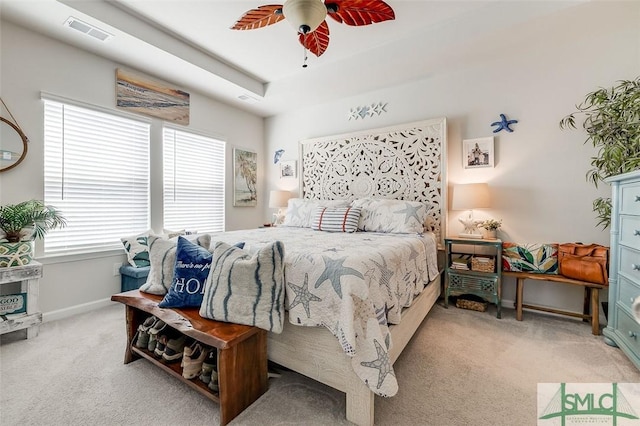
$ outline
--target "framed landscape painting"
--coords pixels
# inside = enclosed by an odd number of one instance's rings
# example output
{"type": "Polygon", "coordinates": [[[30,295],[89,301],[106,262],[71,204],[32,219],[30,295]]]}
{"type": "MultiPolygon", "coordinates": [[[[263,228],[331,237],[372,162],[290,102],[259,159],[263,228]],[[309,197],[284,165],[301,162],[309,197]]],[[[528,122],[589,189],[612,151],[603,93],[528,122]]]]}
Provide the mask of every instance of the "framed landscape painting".
{"type": "Polygon", "coordinates": [[[480,138],[463,140],[463,165],[465,169],[488,167],[494,167],[494,141],[493,137],[487,137],[485,138],[480,138]]]}
{"type": "Polygon", "coordinates": [[[181,90],[130,71],[122,69],[116,69],[116,107],[131,112],[139,113],[159,118],[171,122],[184,125],[189,125],[190,94],[181,90]]]}
{"type": "Polygon", "coordinates": [[[257,153],[239,149],[234,149],[233,153],[234,187],[234,192],[233,205],[239,207],[250,206],[257,206],[257,153]]]}

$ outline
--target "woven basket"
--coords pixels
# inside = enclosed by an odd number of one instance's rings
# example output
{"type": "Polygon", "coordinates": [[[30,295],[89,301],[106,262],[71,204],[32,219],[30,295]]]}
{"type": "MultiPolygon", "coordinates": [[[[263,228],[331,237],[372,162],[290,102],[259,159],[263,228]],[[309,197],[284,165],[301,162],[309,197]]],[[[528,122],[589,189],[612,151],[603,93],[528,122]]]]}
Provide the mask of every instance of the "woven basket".
{"type": "Polygon", "coordinates": [[[456,307],[464,309],[472,310],[481,312],[485,312],[488,306],[488,302],[482,302],[470,300],[467,300],[463,298],[458,298],[456,301],[456,307]]]}
{"type": "Polygon", "coordinates": [[[476,271],[493,273],[495,269],[495,259],[490,257],[473,257],[471,263],[471,270],[476,271]],[[482,261],[478,259],[486,259],[489,261],[482,261]]]}

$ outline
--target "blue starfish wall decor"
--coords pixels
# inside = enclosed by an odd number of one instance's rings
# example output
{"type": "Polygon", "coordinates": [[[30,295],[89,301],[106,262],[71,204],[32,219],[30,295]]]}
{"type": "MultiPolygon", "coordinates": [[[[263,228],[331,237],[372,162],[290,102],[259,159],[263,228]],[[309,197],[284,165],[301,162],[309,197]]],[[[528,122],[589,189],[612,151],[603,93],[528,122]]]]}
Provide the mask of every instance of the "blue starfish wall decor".
{"type": "Polygon", "coordinates": [[[518,123],[518,121],[516,120],[507,120],[506,116],[504,114],[500,114],[500,119],[502,120],[491,123],[491,126],[497,126],[497,128],[493,130],[493,133],[496,133],[502,130],[506,130],[508,132],[513,132],[513,128],[512,130],[509,125],[518,123]]]}
{"type": "Polygon", "coordinates": [[[277,149],[279,150],[275,151],[274,158],[274,164],[277,164],[281,158],[284,152],[284,149],[277,149]]]}

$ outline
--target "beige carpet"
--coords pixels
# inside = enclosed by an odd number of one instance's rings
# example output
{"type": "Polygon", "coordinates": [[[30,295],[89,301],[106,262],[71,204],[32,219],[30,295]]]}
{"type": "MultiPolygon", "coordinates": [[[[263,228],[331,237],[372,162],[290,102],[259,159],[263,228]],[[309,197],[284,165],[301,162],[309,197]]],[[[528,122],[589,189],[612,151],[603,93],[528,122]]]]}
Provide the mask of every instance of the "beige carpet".
{"type": "MultiPolygon", "coordinates": [[[[538,382],[640,382],[640,373],[620,351],[603,343],[602,337],[590,335],[590,325],[578,321],[526,312],[524,322],[515,321],[513,310],[504,310],[503,319],[497,320],[493,310],[483,313],[436,305],[394,368],[400,385],[399,395],[388,399],[376,398],[376,425],[532,425],[536,423],[536,387],[538,382]]],[[[219,422],[217,406],[144,360],[123,366],[125,333],[123,305],[116,304],[98,311],[42,325],[38,338],[18,341],[15,333],[3,336],[0,348],[0,425],[211,425],[219,422]]],[[[268,392],[232,422],[233,425],[337,425],[348,424],[344,418],[344,395],[292,372],[285,372],[281,378],[270,379],[268,392]]]]}

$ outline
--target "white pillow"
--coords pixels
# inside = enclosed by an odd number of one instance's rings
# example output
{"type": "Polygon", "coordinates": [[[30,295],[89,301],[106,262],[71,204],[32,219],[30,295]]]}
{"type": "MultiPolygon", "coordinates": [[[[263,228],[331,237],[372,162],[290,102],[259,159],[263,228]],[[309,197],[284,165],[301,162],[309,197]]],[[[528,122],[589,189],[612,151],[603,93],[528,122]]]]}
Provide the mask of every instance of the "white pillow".
{"type": "Polygon", "coordinates": [[[336,208],[332,207],[317,207],[314,216],[312,229],[321,231],[334,232],[349,232],[349,233],[357,231],[361,209],[356,207],[340,207],[336,208]]]}
{"type": "MultiPolygon", "coordinates": [[[[140,291],[158,295],[165,295],[169,290],[173,282],[177,244],[178,238],[167,239],[152,235],[148,237],[150,268],[146,283],[140,287],[140,291]]],[[[185,237],[191,241],[195,241],[199,246],[210,249],[211,236],[208,234],[203,234],[198,236],[194,235],[185,237]]]]}
{"type": "Polygon", "coordinates": [[[234,246],[218,241],[214,246],[211,267],[207,279],[203,298],[199,312],[202,317],[222,321],[255,326],[280,334],[283,328],[285,291],[284,286],[284,245],[279,240],[266,245],[253,254],[234,246]]]}
{"type": "Polygon", "coordinates": [[[151,231],[147,231],[147,232],[136,235],[120,238],[126,252],[129,264],[134,267],[145,267],[149,265],[148,239],[151,231]]]}
{"type": "Polygon", "coordinates": [[[427,205],[414,201],[370,198],[354,200],[352,206],[361,208],[361,213],[357,230],[375,232],[400,233],[423,233],[427,215],[427,205]]]}
{"type": "Polygon", "coordinates": [[[288,206],[283,225],[293,227],[300,227],[311,228],[315,211],[319,207],[348,207],[350,203],[346,200],[314,200],[298,198],[293,198],[288,200],[288,206]]]}

